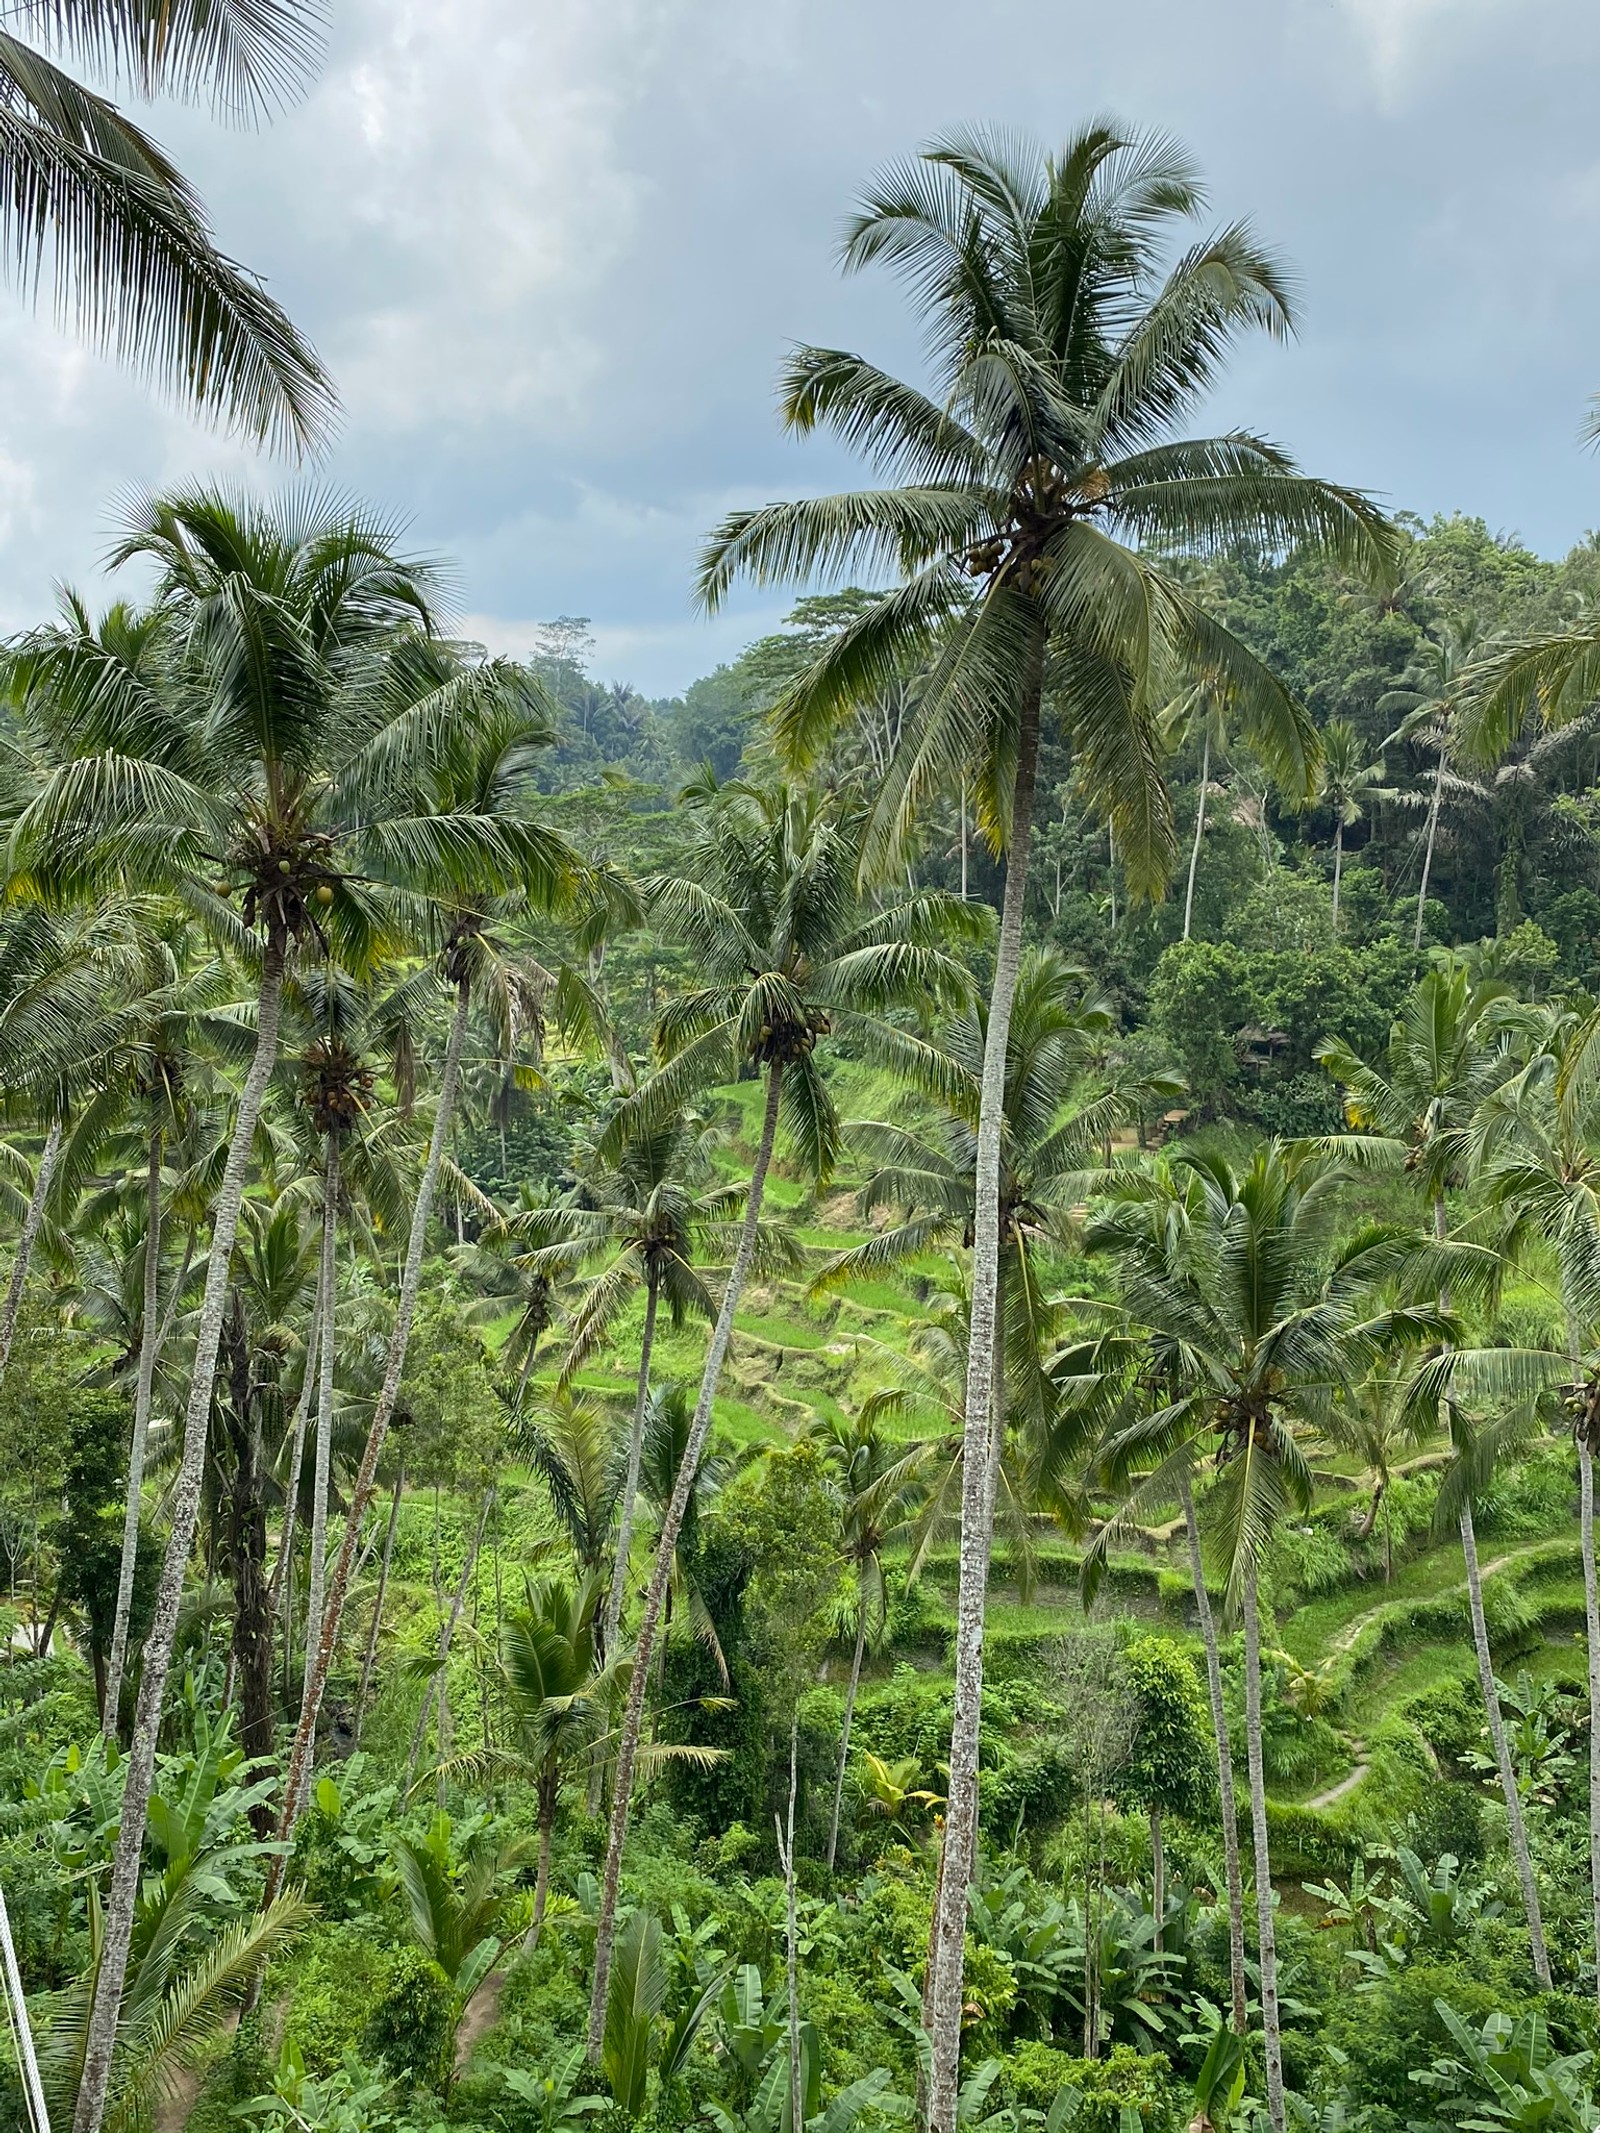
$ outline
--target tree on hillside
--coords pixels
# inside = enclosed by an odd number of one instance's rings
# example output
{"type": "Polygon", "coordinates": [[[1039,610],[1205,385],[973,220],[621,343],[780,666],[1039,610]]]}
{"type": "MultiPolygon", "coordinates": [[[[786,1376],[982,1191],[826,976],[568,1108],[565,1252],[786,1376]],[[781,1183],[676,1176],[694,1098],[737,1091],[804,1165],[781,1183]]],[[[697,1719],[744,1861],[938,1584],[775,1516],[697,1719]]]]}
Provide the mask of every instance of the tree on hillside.
{"type": "Polygon", "coordinates": [[[978,936],[982,923],[972,908],[936,891],[918,891],[876,910],[860,908],[855,887],[861,856],[859,819],[816,789],[781,785],[708,790],[680,871],[642,885],[652,918],[692,948],[700,983],[664,1008],[658,1030],[659,1067],[619,1108],[600,1142],[603,1155],[679,1112],[699,1092],[755,1068],[764,1096],[739,1239],[715,1320],[688,1437],[662,1524],[636,1639],[635,1663],[619,1737],[613,1806],[602,1885],[588,2030],[590,2060],[601,2051],[622,1856],[650,1661],[682,1522],[705,1447],[736,1312],[756,1256],[765,1189],[781,1117],[801,1172],[816,1182],[828,1177],[840,1149],[840,1121],[815,1053],[829,1035],[850,1036],[869,1054],[901,1060],[927,1049],[888,1018],[898,1009],[961,996],[967,982],[943,944],[978,936]]]}
{"type": "Polygon", "coordinates": [[[963,1937],[975,1832],[983,1609],[989,1549],[984,1483],[997,1349],[999,1199],[1005,1060],[1020,951],[1041,721],[1047,704],[1069,738],[1085,795],[1110,821],[1132,889],[1154,890],[1170,870],[1175,839],[1159,760],[1158,703],[1205,678],[1286,792],[1309,794],[1317,758],[1314,728],[1273,675],[1156,561],[1152,551],[1311,546],[1381,576],[1393,549],[1379,512],[1360,495],[1303,477],[1282,452],[1245,432],[1193,442],[1173,438],[1241,332],[1289,330],[1283,274],[1240,224],[1200,241],[1163,274],[1164,245],[1203,204],[1197,176],[1172,143],[1094,123],[1046,159],[996,135],[952,136],[873,186],[844,240],[848,268],[884,263],[901,274],[925,324],[936,376],[928,394],[848,351],[802,348],[782,383],[784,419],[797,433],[830,427],[889,476],[890,487],[733,513],[713,534],[701,571],[701,599],[714,609],[741,574],[760,582],[896,570],[900,581],[844,629],[775,707],[779,743],[797,758],[815,753],[834,724],[910,667],[927,667],[917,715],[875,805],[863,858],[882,869],[925,797],[979,765],[978,813],[993,847],[1007,851],[1006,887],[990,1007],[977,1144],[976,1226],[956,1705],[934,2003],[933,2133],[953,2133],[958,2082],[963,1937]]]}

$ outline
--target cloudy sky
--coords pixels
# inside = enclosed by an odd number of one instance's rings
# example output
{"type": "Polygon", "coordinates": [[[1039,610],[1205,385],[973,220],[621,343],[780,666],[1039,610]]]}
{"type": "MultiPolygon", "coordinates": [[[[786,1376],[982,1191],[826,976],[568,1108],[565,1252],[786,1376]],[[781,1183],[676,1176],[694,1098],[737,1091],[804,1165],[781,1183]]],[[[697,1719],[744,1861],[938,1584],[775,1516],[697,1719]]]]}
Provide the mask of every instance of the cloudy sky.
{"type": "MultiPolygon", "coordinates": [[[[486,642],[515,651],[541,618],[591,616],[602,677],[676,690],[782,613],[783,601],[754,595],[713,626],[694,616],[687,596],[697,538],[727,506],[842,482],[843,461],[780,437],[771,411],[774,367],[791,340],[839,342],[914,367],[915,343],[888,282],[839,280],[832,261],[839,220],[871,172],[946,126],[1001,120],[1050,141],[1097,111],[1180,134],[1207,173],[1217,219],[1249,216],[1297,270],[1302,324],[1297,343],[1247,352],[1209,417],[1264,429],[1321,472],[1422,512],[1462,507],[1554,554],[1600,523],[1600,463],[1576,442],[1588,396],[1600,386],[1600,9],[1582,0],[1078,0],[384,0],[334,0],[329,62],[308,101],[259,136],[223,132],[192,111],[149,116],[206,195],[224,245],[262,272],[332,365],[346,408],[341,436],[320,474],[407,519],[416,546],[455,559],[462,612],[486,642]]],[[[221,468],[263,483],[291,478],[156,406],[144,391],[0,297],[0,627],[36,619],[59,578],[92,585],[120,493],[221,468]]]]}

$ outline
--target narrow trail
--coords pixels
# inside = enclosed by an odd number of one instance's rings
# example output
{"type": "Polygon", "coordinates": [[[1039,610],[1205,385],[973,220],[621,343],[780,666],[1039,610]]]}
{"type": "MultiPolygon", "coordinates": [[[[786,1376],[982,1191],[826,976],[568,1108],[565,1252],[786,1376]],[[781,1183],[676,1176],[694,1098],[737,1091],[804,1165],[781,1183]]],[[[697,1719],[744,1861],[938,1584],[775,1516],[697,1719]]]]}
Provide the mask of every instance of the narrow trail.
{"type": "Polygon", "coordinates": [[[1371,1767],[1366,1761],[1359,1761],[1347,1775],[1330,1788],[1304,1802],[1307,1809],[1322,1810],[1331,1807],[1354,1790],[1364,1779],[1371,1767]]]}
{"type": "MultiPolygon", "coordinates": [[[[183,2133],[194,2110],[210,2070],[210,2064],[178,2069],[170,2086],[155,2104],[154,2133],[183,2133]]],[[[223,2017],[219,2033],[230,2038],[237,2032],[240,2011],[235,2007],[229,2009],[223,2017]]]]}
{"type": "Polygon", "coordinates": [[[507,1973],[503,1970],[490,1973],[466,2010],[457,2032],[455,2055],[455,2067],[458,2074],[465,2069],[477,2044],[494,2026],[498,2019],[500,1998],[506,1982],[507,1973]]]}
{"type": "MultiPolygon", "coordinates": [[[[1328,1658],[1344,1656],[1351,1650],[1367,1625],[1401,1602],[1393,1598],[1380,1602],[1352,1619],[1327,1647],[1328,1658]]],[[[1546,1547],[1549,1542],[1542,1540],[1529,1543],[1498,1556],[1482,1567],[1480,1579],[1484,1582],[1513,1563],[1546,1547]]],[[[1464,1576],[1458,1585],[1443,1588],[1428,1598],[1466,1597],[1468,1589],[1464,1576]]]]}

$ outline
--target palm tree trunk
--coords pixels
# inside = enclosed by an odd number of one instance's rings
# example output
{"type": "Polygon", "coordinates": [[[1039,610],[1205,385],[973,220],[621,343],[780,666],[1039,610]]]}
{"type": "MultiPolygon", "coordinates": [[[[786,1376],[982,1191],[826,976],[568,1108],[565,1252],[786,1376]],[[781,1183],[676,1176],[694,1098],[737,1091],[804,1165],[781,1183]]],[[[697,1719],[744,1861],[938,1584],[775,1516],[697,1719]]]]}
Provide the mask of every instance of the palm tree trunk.
{"type": "Polygon", "coordinates": [[[659,1300],[659,1288],[654,1274],[647,1275],[647,1300],[626,1472],[620,1505],[612,1574],[606,1603],[602,1660],[609,1661],[617,1650],[631,1556],[634,1513],[639,1488],[643,1430],[649,1390],[649,1377],[659,1300]]]}
{"type": "Polygon", "coordinates": [[[791,1716],[788,1792],[786,1826],[779,1825],[779,1849],[785,1884],[785,1963],[789,2065],[787,2126],[784,2133],[803,2133],[802,2082],[798,1980],[797,1888],[794,1853],[797,1776],[798,1704],[791,1716]]]}
{"type": "Polygon", "coordinates": [[[1600,1593],[1597,1586],[1594,1528],[1594,1475],[1592,1454],[1585,1435],[1580,1431],[1578,1442],[1580,1482],[1581,1538],[1585,1593],[1586,1650],[1590,1711],[1589,1833],[1593,1927],[1597,1961],[1596,1991],[1600,1994],[1600,1593]]]}
{"type": "Polygon", "coordinates": [[[864,1653],[867,1613],[866,1595],[858,1580],[858,1619],[851,1670],[847,1687],[834,1794],[831,1814],[827,1861],[830,1872],[834,1869],[847,1760],[864,1653]]]}
{"type": "Polygon", "coordinates": [[[1209,1697],[1217,1756],[1219,1796],[1227,1885],[1232,2013],[1235,2034],[1243,2038],[1247,2032],[1247,1984],[1243,1930],[1243,1889],[1233,1768],[1215,1620],[1205,1583],[1198,1526],[1190,1483],[1186,1474],[1179,1483],[1193,1586],[1206,1660],[1209,1697]]]}
{"type": "Polygon", "coordinates": [[[1339,914],[1342,871],[1343,822],[1336,824],[1334,867],[1332,890],[1331,928],[1333,940],[1337,941],[1339,930],[1339,914]]]}
{"type": "Polygon", "coordinates": [[[960,897],[963,902],[969,900],[968,820],[968,794],[966,777],[964,772],[961,780],[959,813],[960,829],[960,897]]]}
{"type": "Polygon", "coordinates": [[[324,1603],[328,1501],[330,1487],[334,1381],[337,1213],[340,1184],[340,1149],[337,1131],[329,1131],[326,1145],[321,1229],[317,1310],[323,1332],[319,1345],[317,1415],[306,1610],[307,1628],[305,1662],[307,1679],[313,1666],[324,1603]]]}
{"type": "MultiPolygon", "coordinates": [[[[292,1421],[289,1470],[286,1479],[282,1529],[269,1600],[272,1618],[275,1623],[286,1587],[295,1534],[305,1438],[311,1402],[316,1386],[322,1324],[320,1282],[308,1328],[302,1370],[302,1381],[292,1421]]],[[[292,1644],[292,1629],[286,1629],[286,1674],[288,1665],[287,1646],[292,1644]]]]}
{"type": "Polygon", "coordinates": [[[1038,749],[1043,643],[1036,639],[1024,685],[1004,897],[984,1052],[976,1149],[975,1214],[967,1383],[965,1393],[960,1571],[955,1648],[956,1677],[946,1820],[947,1863],[936,1920],[929,2123],[931,2133],[955,2133],[963,1994],[963,1957],[968,1875],[976,1844],[978,1735],[982,1692],[984,1617],[992,1539],[992,1515],[985,1516],[998,1340],[1001,1145],[1009,1028],[1020,960],[1038,749]]]}
{"type": "Polygon", "coordinates": [[[558,1795],[557,1770],[540,1773],[537,1786],[538,1806],[538,1852],[533,1910],[529,1929],[523,1944],[523,1955],[530,1955],[538,1944],[547,1904],[552,1837],[558,1795]]]}
{"type": "Polygon", "coordinates": [[[1247,1548],[1244,1557],[1244,1620],[1246,1667],[1246,1722],[1249,1786],[1257,1920],[1261,2007],[1268,2108],[1275,2133],[1285,2133],[1285,2105],[1277,1983],[1274,1909],[1264,1787],[1261,1710],[1260,1629],[1254,1553],[1247,1548]]]}
{"type": "Polygon", "coordinates": [[[1210,732],[1208,727],[1204,740],[1197,813],[1187,878],[1182,938],[1186,942],[1191,938],[1192,919],[1198,864],[1205,824],[1209,774],[1210,732]]]}
{"type": "Polygon", "coordinates": [[[403,1460],[394,1483],[375,1602],[357,1695],[354,1723],[354,1743],[358,1748],[370,1686],[388,1581],[404,1481],[404,1464],[403,1460]]]}
{"type": "Polygon", "coordinates": [[[165,1685],[172,1658],[184,1577],[192,1550],[200,1504],[216,1368],[241,1201],[262,1101],[277,1055],[285,950],[271,939],[264,949],[258,998],[256,1047],[241,1092],[224,1173],[215,1203],[205,1289],[201,1305],[170,1529],[144,1656],[131,1748],[128,1754],[118,1836],[104,1918],[102,1950],[87,2027],[83,2068],[74,2118],[74,2133],[100,2133],[109,2093],[113,2050],[124,1988],[165,1685]]]}
{"type": "Polygon", "coordinates": [[[1441,746],[1435,776],[1426,829],[1424,856],[1419,891],[1414,933],[1414,951],[1420,951],[1423,933],[1425,908],[1441,802],[1443,777],[1446,770],[1448,748],[1441,746]]]}
{"type": "MultiPolygon", "coordinates": [[[[224,1331],[229,1394],[222,1413],[233,1444],[234,1470],[228,1492],[228,1565],[235,1598],[235,1623],[228,1662],[240,1699],[240,1745],[248,1758],[269,1758],[273,1747],[272,1644],[264,1573],[266,1550],[265,1504],[262,1484],[259,1403],[253,1395],[245,1318],[237,1289],[224,1331]]],[[[252,1810],[250,1818],[258,1840],[270,1836],[270,1813],[263,1803],[252,1810]]]]}
{"type": "Polygon", "coordinates": [[[494,1494],[492,1485],[485,1493],[474,1533],[448,1616],[441,1629],[437,1653],[437,1670],[430,1679],[414,1728],[409,1748],[406,1775],[406,1791],[411,1790],[436,1688],[440,1689],[441,1713],[441,1753],[444,1722],[444,1673],[472,1577],[494,1494]]]}
{"type": "MultiPolygon", "coordinates": [[[[308,1786],[317,1720],[337,1640],[363,1520],[375,1488],[377,1469],[397,1399],[420,1285],[423,1252],[445,1148],[455,1113],[461,1058],[470,1004],[470,980],[464,972],[457,980],[456,1006],[445,1056],[429,1150],[417,1192],[386,1366],[354,1487],[318,1638],[316,1664],[308,1674],[290,1758],[279,1835],[286,1842],[297,1818],[301,1793],[308,1786]]],[[[279,1853],[269,1863],[264,1900],[275,1898],[283,1877],[284,1855],[279,1853]]]]}
{"type": "Polygon", "coordinates": [[[151,1119],[147,1166],[147,1208],[140,1353],[128,1469],[124,1523],[111,1644],[101,1707],[101,1730],[110,1739],[116,1732],[136,1570],[145,1456],[159,1338],[159,1281],[160,1277],[162,1129],[158,1118],[151,1119]]]}
{"type": "Polygon", "coordinates": [[[34,1185],[19,1238],[4,1304],[0,1309],[0,1382],[4,1378],[14,1340],[32,1255],[42,1223],[45,1204],[59,1156],[63,1130],[60,1118],[52,1122],[37,1164],[34,1185]]]}
{"type": "Polygon", "coordinates": [[[1552,1983],[1538,1891],[1531,1858],[1522,1803],[1504,1727],[1486,1623],[1472,1509],[1466,1502],[1459,1517],[1475,1651],[1490,1736],[1508,1817],[1508,1834],[1523,1900],[1533,1968],[1540,1990],[1550,1991],[1552,1983]]]}
{"type": "Polygon", "coordinates": [[[1163,1951],[1164,1919],[1166,1884],[1163,1831],[1161,1811],[1158,1805],[1152,1805],[1149,1812],[1152,1864],[1152,1900],[1154,1924],[1153,1947],[1157,1955],[1163,1951]]]}
{"type": "Polygon", "coordinates": [[[783,1072],[781,1056],[769,1065],[763,1124],[751,1172],[744,1223],[710,1342],[694,1414],[660,1530],[655,1561],[637,1633],[633,1666],[618,1742],[609,1833],[596,1928],[594,1968],[586,2040],[587,2059],[594,2065],[600,2061],[623,1853],[628,1828],[634,1768],[641,1734],[645,1693],[656,1632],[671,1575],[676,1546],[712,1420],[713,1404],[732,1335],[734,1316],[754,1260],[764,1191],[776,1136],[783,1072]]]}

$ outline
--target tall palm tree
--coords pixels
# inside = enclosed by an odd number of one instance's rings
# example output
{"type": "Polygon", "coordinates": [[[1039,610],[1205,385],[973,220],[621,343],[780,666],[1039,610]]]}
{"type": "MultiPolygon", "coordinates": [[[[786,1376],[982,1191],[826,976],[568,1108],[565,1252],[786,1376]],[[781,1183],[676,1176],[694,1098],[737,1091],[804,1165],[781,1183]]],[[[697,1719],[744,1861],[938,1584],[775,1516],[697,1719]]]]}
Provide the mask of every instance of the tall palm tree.
{"type": "Polygon", "coordinates": [[[1269,2112],[1281,2133],[1285,2116],[1272,1886],[1263,1776],[1258,1560],[1274,1527],[1293,1511],[1309,1508],[1313,1481],[1294,1429],[1323,1413],[1334,1394],[1396,1349],[1437,1338],[1440,1314],[1418,1307],[1372,1308],[1373,1284],[1390,1279],[1401,1262],[1396,1237],[1363,1232],[1338,1251],[1329,1246],[1328,1228],[1334,1194],[1355,1174],[1335,1157],[1268,1144],[1242,1172],[1219,1156],[1185,1156],[1173,1167],[1187,1186],[1177,1226],[1149,1220],[1149,1187],[1142,1179],[1112,1193],[1089,1222],[1085,1248],[1116,1256],[1130,1328],[1147,1343],[1150,1383],[1163,1403],[1128,1427],[1116,1452],[1123,1462],[1136,1447],[1150,1455],[1168,1490],[1200,1440],[1213,1445],[1219,1474],[1209,1498],[1213,1550],[1244,1628],[1247,1748],[1262,2010],[1269,2112]]]}
{"type": "Polygon", "coordinates": [[[526,834],[484,819],[475,798],[438,807],[421,792],[420,764],[467,747],[487,703],[519,695],[501,668],[459,668],[446,678],[407,648],[432,625],[430,572],[398,555],[388,528],[357,510],[311,498],[278,505],[246,503],[209,489],[153,499],[131,517],[115,558],[153,566],[170,652],[160,684],[96,635],[79,608],[24,642],[10,659],[11,688],[54,766],[13,833],[22,861],[59,893],[92,897],[126,881],[170,889],[239,938],[259,964],[255,1047],[241,1090],[215,1211],[168,1545],[146,1652],[75,2133],[99,2133],[128,1944],[160,1712],[199,1501],[207,1421],[239,1210],[256,1124],[276,1059],[285,970],[305,945],[361,962],[398,930],[382,884],[412,894],[440,878],[501,880],[524,871],[526,834]]]}
{"type": "Polygon", "coordinates": [[[1426,817],[1413,942],[1414,950],[1421,950],[1426,903],[1452,747],[1452,716],[1466,673],[1482,649],[1482,633],[1475,617],[1469,614],[1430,629],[1394,689],[1379,700],[1379,711],[1403,713],[1399,724],[1384,746],[1397,742],[1419,743],[1434,750],[1434,766],[1426,817]]]}
{"type": "MultiPolygon", "coordinates": [[[[568,841],[532,818],[532,766],[553,735],[555,707],[535,675],[497,663],[466,666],[453,648],[413,637],[392,676],[393,719],[372,735],[357,772],[393,805],[389,817],[366,828],[379,847],[378,878],[401,881],[453,997],[427,1153],[416,1188],[384,1370],[351,1496],[289,1759],[280,1832],[286,1841],[308,1795],[316,1728],[367,1511],[399,1393],[420,1286],[428,1227],[454,1121],[465,1038],[475,999],[494,1026],[499,1057],[515,1053],[523,1024],[536,1019],[551,974],[505,942],[496,926],[531,911],[569,908],[585,873],[568,841]]],[[[268,1869],[269,1891],[281,1884],[285,1854],[278,1853],[268,1869]]]]}
{"type": "Polygon", "coordinates": [[[252,436],[303,451],[325,433],[335,405],[333,389],[315,354],[257,279],[218,250],[201,201],[165,151],[106,98],[73,79],[53,54],[125,84],[141,97],[208,101],[219,115],[252,121],[299,94],[321,58],[323,18],[303,0],[274,0],[246,9],[192,5],[154,9],[135,0],[103,0],[91,7],[62,7],[32,0],[18,12],[19,25],[39,40],[32,46],[8,31],[0,45],[0,96],[7,112],[0,222],[18,286],[33,298],[46,260],[52,263],[55,311],[90,341],[188,404],[252,436]]]}
{"type": "Polygon", "coordinates": [[[1158,706],[1187,683],[1206,678],[1285,791],[1307,795],[1315,782],[1316,734],[1283,688],[1150,551],[1309,546],[1382,575],[1393,542],[1366,498],[1301,476],[1283,452],[1246,433],[1185,442],[1173,436],[1243,331],[1287,332],[1291,319],[1280,269],[1239,224],[1203,239],[1162,274],[1166,243],[1203,204],[1195,172],[1171,142],[1096,122],[1044,159],[999,136],[951,136],[873,187],[844,239],[847,268],[885,263],[903,275],[934,360],[928,393],[843,350],[801,349],[783,378],[783,416],[798,433],[826,426],[866,453],[893,486],[732,514],[714,534],[701,569],[701,600],[714,609],[741,574],[760,581],[899,570],[900,582],[867,607],[778,702],[777,733],[792,755],[811,753],[837,718],[911,666],[932,663],[914,720],[879,796],[863,856],[882,865],[925,795],[977,760],[983,823],[1008,862],[979,1115],[968,1448],[948,1813],[934,1996],[933,2133],[953,2133],[959,2072],[962,1954],[975,1827],[983,1613],[989,1543],[982,1481],[997,1350],[999,1207],[1004,1067],[1022,932],[1040,728],[1047,700],[1069,736],[1087,799],[1109,819],[1132,890],[1154,890],[1170,869],[1175,838],[1159,761],[1158,706]]]}
{"type": "MultiPolygon", "coordinates": [[[[508,1235],[529,1247],[521,1259],[531,1272],[552,1277],[588,1262],[596,1268],[573,1307],[557,1383],[565,1389],[610,1334],[624,1310],[642,1288],[645,1306],[626,1470],[620,1494],[612,1569],[603,1608],[601,1653],[616,1654],[627,1585],[642,1444],[658,1316],[663,1300],[675,1331],[692,1315],[713,1322],[717,1306],[696,1265],[709,1253],[730,1259],[737,1245],[744,1188],[719,1181],[711,1158],[712,1128],[691,1112],[644,1127],[616,1149],[609,1163],[596,1154],[581,1165],[574,1189],[553,1207],[513,1214],[505,1225],[508,1235]]],[[[755,1268],[798,1264],[792,1245],[768,1225],[761,1234],[755,1268]]]]}
{"type": "Polygon", "coordinates": [[[687,1442],[663,1520],[636,1640],[635,1663],[619,1738],[614,1799],[602,1887],[587,2041],[591,2061],[600,2055],[622,1859],[650,1660],[682,1523],[712,1423],[713,1405],[744,1287],[756,1260],[766,1181],[781,1115],[800,1169],[814,1181],[829,1175],[840,1147],[839,1118],[816,1056],[820,1041],[837,1032],[871,1053],[902,1060],[925,1049],[888,1019],[896,1009],[962,995],[967,981],[941,945],[979,930],[974,908],[940,892],[924,889],[874,911],[861,910],[854,890],[861,854],[859,817],[822,791],[783,784],[762,790],[743,785],[707,793],[679,873],[643,884],[655,922],[691,947],[701,983],[665,1008],[657,1035],[662,1064],[617,1110],[600,1143],[604,1153],[679,1111],[690,1097],[753,1069],[762,1078],[763,1104],[738,1242],[714,1324],[687,1442]]]}
{"type": "Polygon", "coordinates": [[[1331,918],[1333,938],[1338,938],[1345,831],[1360,822],[1373,798],[1385,797],[1382,763],[1367,759],[1360,737],[1349,720],[1331,719],[1322,730],[1322,766],[1314,804],[1332,811],[1335,826],[1331,918]]]}
{"type": "MultiPolygon", "coordinates": [[[[1442,1246],[1450,1239],[1447,1189],[1466,1182],[1480,1151],[1483,1112],[1518,1064],[1514,1052],[1497,1035],[1494,1015],[1506,989],[1491,983],[1474,985],[1462,964],[1428,971],[1409,995],[1392,1030],[1384,1065],[1367,1064],[1340,1040],[1326,1040],[1316,1054],[1345,1089],[1347,1117],[1365,1136],[1344,1146],[1371,1168],[1386,1163],[1416,1173],[1430,1208],[1434,1238],[1442,1246]]],[[[1438,1385],[1454,1453],[1439,1511],[1454,1517],[1461,1543],[1476,1661],[1524,1904],[1536,1977],[1546,1990],[1551,1981],[1539,1896],[1527,1836],[1522,1800],[1508,1747],[1490,1643],[1476,1540],[1474,1502],[1490,1473],[1499,1441],[1497,1431],[1474,1428],[1449,1391],[1473,1367],[1457,1361],[1438,1385]]],[[[1440,1305],[1449,1309],[1451,1265],[1468,1272],[1472,1261],[1441,1255],[1440,1305]]]]}

